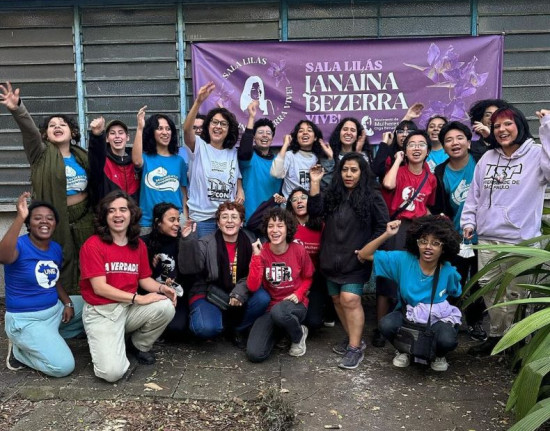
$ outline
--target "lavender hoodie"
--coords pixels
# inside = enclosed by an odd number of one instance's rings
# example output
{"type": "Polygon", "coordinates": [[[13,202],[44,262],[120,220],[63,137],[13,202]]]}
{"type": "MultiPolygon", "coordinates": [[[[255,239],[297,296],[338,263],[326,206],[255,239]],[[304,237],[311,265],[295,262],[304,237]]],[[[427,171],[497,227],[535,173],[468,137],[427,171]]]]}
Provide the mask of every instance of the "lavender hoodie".
{"type": "Polygon", "coordinates": [[[542,146],[537,144],[531,139],[526,140],[510,157],[506,156],[500,147],[486,152],[476,166],[473,179],[461,217],[461,229],[469,227],[475,229],[480,240],[494,240],[513,244],[540,235],[540,229],[545,189],[550,180],[550,116],[546,115],[542,118],[539,132],[542,146]]]}

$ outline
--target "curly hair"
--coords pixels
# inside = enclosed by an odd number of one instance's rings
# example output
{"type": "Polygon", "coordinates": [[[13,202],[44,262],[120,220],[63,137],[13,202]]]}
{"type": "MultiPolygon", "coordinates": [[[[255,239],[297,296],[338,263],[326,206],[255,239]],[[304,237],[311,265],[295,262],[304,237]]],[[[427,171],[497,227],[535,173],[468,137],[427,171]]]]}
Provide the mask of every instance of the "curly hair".
{"type": "Polygon", "coordinates": [[[48,125],[52,118],[60,118],[69,126],[71,133],[71,139],[75,141],[75,143],[79,143],[81,138],[81,134],[79,128],[78,122],[73,118],[69,116],[62,114],[55,114],[49,116],[44,119],[39,128],[40,133],[43,141],[47,141],[47,135],[48,125]]]}
{"type": "Polygon", "coordinates": [[[243,204],[235,202],[229,201],[225,201],[219,205],[216,211],[215,216],[216,221],[218,222],[220,218],[222,212],[228,210],[236,210],[240,216],[241,222],[244,222],[245,218],[245,209],[243,204]]]}
{"type": "Polygon", "coordinates": [[[152,155],[157,154],[157,144],[154,133],[159,128],[159,119],[163,119],[166,120],[171,130],[171,138],[168,147],[169,153],[173,155],[178,154],[178,141],[177,130],[174,122],[167,116],[163,114],[153,114],[146,120],[143,132],[143,152],[152,155]]]}
{"type": "Polygon", "coordinates": [[[458,253],[460,249],[461,237],[456,230],[451,220],[442,215],[428,215],[414,219],[406,234],[405,249],[419,259],[420,253],[417,241],[422,238],[431,235],[443,243],[440,261],[451,261],[458,253]]]}
{"type": "Polygon", "coordinates": [[[291,213],[280,207],[274,207],[264,214],[263,218],[262,227],[262,232],[265,237],[269,239],[267,232],[268,229],[268,225],[271,220],[276,221],[280,221],[284,222],[287,230],[286,238],[285,239],[288,244],[292,243],[297,229],[297,222],[295,218],[291,213]]]}
{"type": "MultiPolygon", "coordinates": [[[[309,197],[309,192],[301,187],[297,187],[291,191],[288,197],[287,201],[286,210],[291,213],[296,218],[296,214],[293,207],[291,202],[293,195],[299,192],[309,197]]],[[[321,231],[323,226],[323,222],[322,217],[318,216],[319,217],[314,217],[308,216],[308,219],[305,225],[308,228],[315,231],[321,231]]]]}
{"type": "Polygon", "coordinates": [[[380,187],[363,156],[359,153],[346,153],[338,164],[330,185],[327,190],[325,195],[324,212],[325,217],[337,211],[342,202],[348,201],[357,217],[365,224],[371,224],[371,210],[374,193],[377,193],[380,187]],[[355,188],[350,191],[345,185],[342,176],[342,169],[347,161],[356,161],[361,172],[358,184],[355,188]]]}
{"type": "Polygon", "coordinates": [[[156,204],[153,208],[153,217],[152,228],[150,234],[149,234],[148,251],[149,262],[151,263],[154,257],[161,248],[161,238],[166,236],[160,230],[160,225],[162,222],[165,214],[168,210],[173,209],[177,210],[179,214],[179,210],[174,204],[167,202],[163,202],[156,204]]]}
{"type": "Polygon", "coordinates": [[[57,226],[59,222],[59,214],[57,210],[53,205],[48,202],[42,201],[32,201],[28,208],[28,214],[24,221],[24,223],[28,231],[30,231],[30,218],[31,220],[33,210],[40,207],[45,207],[51,210],[54,216],[55,221],[57,226]]]}
{"type": "MultiPolygon", "coordinates": [[[[355,118],[351,117],[346,117],[341,120],[337,125],[333,131],[329,139],[329,143],[333,151],[334,155],[334,160],[338,160],[341,151],[342,145],[340,138],[340,134],[343,127],[345,123],[349,121],[355,124],[357,133],[357,137],[352,146],[352,151],[356,151],[357,143],[358,138],[360,137],[364,129],[364,128],[360,121],[355,118]]],[[[365,139],[365,143],[362,150],[367,156],[370,163],[372,163],[373,157],[373,153],[367,136],[365,139]]]]}
{"type": "Polygon", "coordinates": [[[255,135],[258,128],[265,126],[267,126],[270,128],[272,133],[272,137],[276,136],[275,135],[276,128],[274,124],[270,119],[266,118],[261,118],[254,123],[253,128],[253,134],[255,135]]]}
{"type": "Polygon", "coordinates": [[[202,131],[200,136],[205,142],[210,143],[211,138],[209,132],[209,127],[214,115],[219,114],[229,123],[227,135],[222,145],[222,149],[230,149],[235,146],[239,138],[239,124],[234,114],[225,108],[214,108],[208,112],[204,121],[202,131]]]}
{"type": "Polygon", "coordinates": [[[508,102],[502,99],[484,99],[475,102],[470,108],[468,113],[472,126],[476,122],[481,122],[483,118],[486,109],[491,106],[496,106],[498,109],[510,106],[508,102]]]}
{"type": "Polygon", "coordinates": [[[108,244],[113,244],[113,239],[107,221],[110,205],[117,199],[122,198],[126,200],[128,208],[130,212],[130,221],[126,235],[128,239],[128,246],[133,249],[137,249],[139,244],[140,228],[139,222],[142,216],[142,212],[133,199],[125,192],[121,190],[116,190],[109,193],[99,202],[97,212],[94,219],[94,223],[95,233],[100,237],[102,241],[108,244]]]}
{"type": "Polygon", "coordinates": [[[289,148],[293,153],[297,153],[300,149],[300,146],[297,140],[297,136],[301,125],[305,123],[312,128],[315,138],[312,147],[312,152],[316,155],[318,159],[323,157],[324,153],[321,146],[320,141],[323,137],[322,132],[316,124],[308,120],[300,120],[294,127],[290,134],[292,139],[289,148]]]}
{"type": "Polygon", "coordinates": [[[491,145],[490,148],[494,149],[502,147],[497,141],[494,134],[494,124],[497,118],[509,119],[515,122],[518,132],[517,136],[512,144],[521,146],[527,139],[532,138],[529,128],[529,125],[526,118],[522,112],[512,105],[508,105],[507,107],[498,109],[491,117],[491,131],[488,139],[491,145]]]}

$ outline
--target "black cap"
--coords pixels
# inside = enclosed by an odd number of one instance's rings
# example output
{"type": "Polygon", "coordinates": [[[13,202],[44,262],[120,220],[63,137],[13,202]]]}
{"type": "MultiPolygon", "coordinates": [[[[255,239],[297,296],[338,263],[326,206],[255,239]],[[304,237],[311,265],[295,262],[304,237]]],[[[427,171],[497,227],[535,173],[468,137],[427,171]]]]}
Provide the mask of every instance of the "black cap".
{"type": "Polygon", "coordinates": [[[107,123],[106,129],[105,130],[106,134],[108,134],[110,128],[116,125],[120,126],[124,129],[127,134],[128,132],[128,128],[126,124],[123,121],[115,119],[107,123]]]}

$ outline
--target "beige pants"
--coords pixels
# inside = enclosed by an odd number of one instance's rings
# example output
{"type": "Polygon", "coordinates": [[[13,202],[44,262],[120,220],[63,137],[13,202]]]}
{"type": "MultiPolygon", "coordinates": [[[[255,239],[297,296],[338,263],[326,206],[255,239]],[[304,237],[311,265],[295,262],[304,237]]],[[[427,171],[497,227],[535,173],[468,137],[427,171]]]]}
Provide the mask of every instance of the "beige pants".
{"type": "Polygon", "coordinates": [[[93,363],[95,375],[109,382],[114,382],[120,379],[130,366],[126,355],[125,334],[129,333],[132,343],[139,350],[148,352],[172,319],[175,313],[175,309],[170,299],[144,305],[135,305],[118,303],[94,306],[86,303],[83,310],[83,323],[87,336],[93,363]]]}
{"type": "MultiPolygon", "coordinates": [[[[501,337],[511,326],[514,320],[517,306],[505,306],[488,309],[490,321],[490,329],[489,336],[494,337],[501,337]]],[[[506,302],[524,298],[529,294],[527,290],[517,286],[519,284],[531,283],[532,276],[523,276],[514,278],[506,288],[503,296],[499,302],[506,302]]],[[[485,286],[495,276],[506,271],[510,267],[511,263],[504,263],[497,266],[482,277],[479,281],[480,286],[485,286]]],[[[480,270],[492,259],[499,253],[491,250],[478,250],[478,264],[480,270]]],[[[491,307],[495,303],[495,299],[498,286],[483,296],[487,308],[491,307]]],[[[511,244],[498,241],[479,240],[479,245],[496,245],[498,244],[509,245],[511,244]]]]}

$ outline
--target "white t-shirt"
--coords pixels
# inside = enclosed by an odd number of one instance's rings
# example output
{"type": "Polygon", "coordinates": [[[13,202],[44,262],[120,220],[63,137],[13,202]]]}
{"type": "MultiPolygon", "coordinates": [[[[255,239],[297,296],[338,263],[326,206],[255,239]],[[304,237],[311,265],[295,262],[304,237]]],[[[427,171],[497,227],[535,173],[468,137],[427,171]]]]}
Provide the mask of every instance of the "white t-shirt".
{"type": "Polygon", "coordinates": [[[242,177],[238,166],[237,149],[217,149],[196,135],[195,140],[195,151],[189,154],[193,168],[190,176],[188,205],[190,218],[195,221],[203,221],[214,217],[218,207],[222,202],[235,200],[237,188],[237,179],[242,177]]]}
{"type": "Polygon", "coordinates": [[[316,164],[318,160],[314,153],[300,150],[295,153],[289,151],[285,154],[284,165],[284,170],[285,174],[282,189],[282,193],[286,199],[294,189],[300,186],[309,192],[310,186],[310,181],[309,172],[310,168],[316,164]]]}

